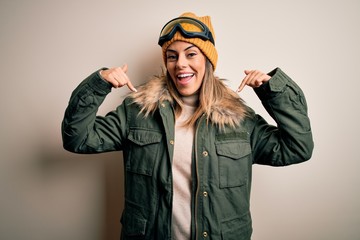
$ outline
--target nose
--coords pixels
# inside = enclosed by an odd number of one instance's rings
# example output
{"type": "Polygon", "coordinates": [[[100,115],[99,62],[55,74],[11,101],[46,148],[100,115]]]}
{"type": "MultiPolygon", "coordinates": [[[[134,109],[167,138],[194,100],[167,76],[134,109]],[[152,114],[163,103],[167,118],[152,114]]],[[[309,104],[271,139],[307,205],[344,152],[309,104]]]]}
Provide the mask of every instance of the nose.
{"type": "Polygon", "coordinates": [[[185,55],[183,54],[179,54],[177,61],[176,66],[178,69],[181,69],[187,66],[187,60],[185,55]]]}

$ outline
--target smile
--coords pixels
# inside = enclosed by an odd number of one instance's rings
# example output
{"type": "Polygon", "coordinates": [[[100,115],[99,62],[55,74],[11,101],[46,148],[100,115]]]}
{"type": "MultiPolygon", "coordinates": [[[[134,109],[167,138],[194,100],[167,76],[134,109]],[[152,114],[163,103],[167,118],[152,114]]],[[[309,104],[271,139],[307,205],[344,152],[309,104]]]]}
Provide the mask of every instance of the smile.
{"type": "Polygon", "coordinates": [[[183,85],[188,84],[190,82],[192,78],[195,74],[187,73],[183,73],[185,74],[181,74],[177,75],[177,79],[180,84],[183,85]]]}

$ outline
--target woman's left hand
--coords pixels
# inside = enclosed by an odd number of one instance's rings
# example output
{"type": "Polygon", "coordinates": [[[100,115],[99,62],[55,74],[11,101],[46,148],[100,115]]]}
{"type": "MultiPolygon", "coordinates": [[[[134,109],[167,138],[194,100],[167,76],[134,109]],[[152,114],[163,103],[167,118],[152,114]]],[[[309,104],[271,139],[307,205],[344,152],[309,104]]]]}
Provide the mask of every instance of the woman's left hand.
{"type": "Polygon", "coordinates": [[[245,85],[249,86],[253,88],[256,88],[260,86],[265,82],[269,81],[271,77],[271,76],[268,75],[258,70],[246,70],[243,72],[247,75],[245,77],[242,81],[237,91],[238,92],[242,91],[245,86],[245,85]]]}

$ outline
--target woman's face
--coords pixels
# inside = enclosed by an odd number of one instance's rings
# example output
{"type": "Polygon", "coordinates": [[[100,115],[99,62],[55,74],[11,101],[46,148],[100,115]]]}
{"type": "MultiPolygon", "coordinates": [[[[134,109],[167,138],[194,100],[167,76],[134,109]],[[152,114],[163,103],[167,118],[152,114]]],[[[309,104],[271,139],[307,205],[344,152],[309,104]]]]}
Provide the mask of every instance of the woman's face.
{"type": "Polygon", "coordinates": [[[201,86],[205,73],[206,58],[199,48],[194,45],[193,44],[181,41],[176,41],[167,48],[166,55],[166,67],[179,93],[183,96],[189,96],[197,93],[201,86]]]}

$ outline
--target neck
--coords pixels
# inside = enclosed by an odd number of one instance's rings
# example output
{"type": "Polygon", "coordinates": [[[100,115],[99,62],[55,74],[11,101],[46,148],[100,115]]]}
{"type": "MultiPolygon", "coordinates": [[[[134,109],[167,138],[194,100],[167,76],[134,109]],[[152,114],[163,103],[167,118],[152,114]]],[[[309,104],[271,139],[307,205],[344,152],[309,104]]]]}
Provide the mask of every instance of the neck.
{"type": "Polygon", "coordinates": [[[186,96],[182,96],[181,98],[185,106],[193,107],[197,107],[198,105],[199,99],[199,95],[197,94],[192,94],[194,95],[186,96]]]}

